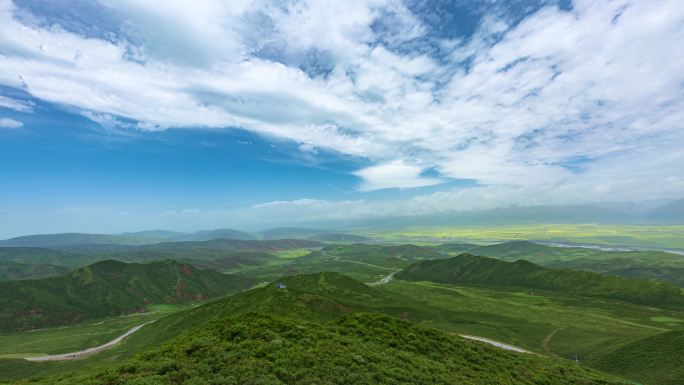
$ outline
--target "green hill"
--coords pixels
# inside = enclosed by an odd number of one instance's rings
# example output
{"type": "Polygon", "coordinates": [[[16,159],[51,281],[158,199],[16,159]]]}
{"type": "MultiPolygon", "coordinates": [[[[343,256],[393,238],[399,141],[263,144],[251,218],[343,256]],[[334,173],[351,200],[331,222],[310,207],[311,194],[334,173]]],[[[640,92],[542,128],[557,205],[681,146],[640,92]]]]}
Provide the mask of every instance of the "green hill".
{"type": "Polygon", "coordinates": [[[178,303],[206,299],[240,291],[251,286],[253,281],[243,277],[224,275],[212,270],[199,270],[190,265],[172,261],[159,261],[146,264],[131,264],[110,260],[106,260],[74,271],[64,276],[33,280],[0,282],[0,330],[5,331],[25,330],[72,323],[88,319],[124,314],[141,310],[150,304],[178,303]]]}
{"type": "Polygon", "coordinates": [[[552,268],[562,268],[591,271],[608,275],[614,275],[632,278],[653,279],[669,282],[680,287],[684,287],[684,256],[668,252],[648,250],[628,251],[612,251],[573,247],[554,247],[526,241],[517,241],[473,248],[466,252],[476,255],[489,256],[511,261],[525,260],[552,268]]]}
{"type": "Polygon", "coordinates": [[[516,287],[558,291],[568,294],[618,300],[651,306],[684,307],[684,293],[681,289],[662,282],[601,275],[596,273],[572,270],[548,269],[524,260],[509,262],[487,257],[476,256],[469,254],[462,254],[448,259],[419,261],[405,268],[394,276],[395,278],[412,281],[428,281],[451,284],[467,284],[516,287]]]}
{"type": "Polygon", "coordinates": [[[4,262],[0,261],[0,281],[18,280],[33,279],[37,279],[67,274],[70,270],[68,268],[61,266],[45,264],[38,264],[34,265],[8,261],[4,262]]]}
{"type": "Polygon", "coordinates": [[[648,385],[679,385],[684,384],[684,331],[676,330],[637,340],[617,348],[612,348],[608,351],[589,359],[589,364],[607,372],[620,373],[648,385]]]}
{"type": "Polygon", "coordinates": [[[220,319],[193,330],[158,348],[145,352],[115,368],[75,376],[71,375],[46,379],[45,384],[170,384],[174,383],[201,384],[554,384],[629,384],[624,381],[588,370],[570,362],[530,355],[512,353],[383,315],[358,313],[348,315],[326,325],[251,313],[240,316],[220,319]]]}

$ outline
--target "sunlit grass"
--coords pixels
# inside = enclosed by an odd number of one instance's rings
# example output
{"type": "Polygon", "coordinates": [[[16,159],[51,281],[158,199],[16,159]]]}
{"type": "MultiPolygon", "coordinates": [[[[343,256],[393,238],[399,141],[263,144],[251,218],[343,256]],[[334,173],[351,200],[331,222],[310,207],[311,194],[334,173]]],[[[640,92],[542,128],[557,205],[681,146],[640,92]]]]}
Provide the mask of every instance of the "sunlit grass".
{"type": "Polygon", "coordinates": [[[394,230],[359,229],[357,232],[367,236],[379,237],[392,241],[414,241],[422,238],[423,242],[448,241],[477,242],[475,243],[520,240],[561,241],[596,244],[672,248],[684,248],[684,225],[661,226],[614,225],[606,224],[530,224],[528,225],[471,226],[455,227],[416,227],[394,230]]]}

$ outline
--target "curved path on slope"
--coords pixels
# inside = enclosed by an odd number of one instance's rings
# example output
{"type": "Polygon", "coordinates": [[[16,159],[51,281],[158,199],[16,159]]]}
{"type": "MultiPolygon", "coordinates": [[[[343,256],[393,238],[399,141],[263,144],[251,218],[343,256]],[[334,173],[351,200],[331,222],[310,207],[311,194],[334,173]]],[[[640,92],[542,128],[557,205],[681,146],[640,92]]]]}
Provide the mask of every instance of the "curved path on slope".
{"type": "Polygon", "coordinates": [[[79,351],[60,354],[29,357],[23,358],[26,360],[36,362],[59,361],[65,361],[79,359],[111,348],[122,341],[127,337],[134,333],[146,325],[155,321],[154,320],[134,327],[130,329],[120,336],[109,342],[99,346],[79,351]]]}
{"type": "Polygon", "coordinates": [[[485,338],[476,336],[459,334],[460,337],[472,340],[483,342],[497,347],[506,350],[522,353],[534,354],[527,350],[511,345],[485,338]]]}

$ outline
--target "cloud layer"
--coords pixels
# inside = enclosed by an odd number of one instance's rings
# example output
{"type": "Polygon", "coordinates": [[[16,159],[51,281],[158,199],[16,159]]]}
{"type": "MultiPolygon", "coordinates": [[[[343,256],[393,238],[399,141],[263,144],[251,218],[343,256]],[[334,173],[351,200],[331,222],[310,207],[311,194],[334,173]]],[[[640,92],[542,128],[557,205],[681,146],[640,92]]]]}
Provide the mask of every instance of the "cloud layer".
{"type": "MultiPolygon", "coordinates": [[[[102,1],[89,8],[94,19],[108,19],[107,30],[94,31],[54,15],[37,15],[7,0],[0,0],[0,85],[24,90],[37,99],[69,107],[100,123],[115,125],[125,120],[130,129],[149,130],[240,127],[263,135],[292,140],[309,149],[318,147],[367,160],[372,165],[357,171],[360,191],[431,186],[449,179],[470,179],[496,193],[498,203],[573,202],[584,199],[611,198],[639,199],[683,195],[684,165],[684,10],[679,0],[573,1],[572,10],[562,10],[555,6],[542,7],[515,24],[499,13],[483,16],[473,36],[439,37],[400,0],[317,1],[202,1],[102,1]]],[[[32,112],[33,104],[0,96],[0,106],[19,112],[32,112]]],[[[426,207],[455,204],[438,195],[414,198],[426,207]]],[[[19,121],[2,117],[0,127],[22,127],[19,121]]],[[[461,200],[459,192],[443,192],[461,200]]]]}

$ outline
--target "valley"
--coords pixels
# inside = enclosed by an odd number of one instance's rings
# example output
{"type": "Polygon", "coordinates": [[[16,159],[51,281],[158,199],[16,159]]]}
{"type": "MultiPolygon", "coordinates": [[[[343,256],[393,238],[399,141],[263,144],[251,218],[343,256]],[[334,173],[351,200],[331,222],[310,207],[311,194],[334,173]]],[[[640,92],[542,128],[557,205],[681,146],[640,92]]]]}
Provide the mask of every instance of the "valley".
{"type": "MultiPolygon", "coordinates": [[[[191,243],[185,241],[146,246],[134,246],[145,250],[79,254],[97,259],[119,254],[127,266],[155,266],[153,256],[173,257],[199,269],[217,269],[230,277],[240,277],[241,284],[213,299],[165,304],[147,305],[143,312],[105,318],[95,315],[93,319],[35,330],[0,332],[0,381],[16,382],[29,377],[43,378],[50,383],[85,381],[90,376],[118,365],[142,365],[134,355],[195,336],[195,331],[225,319],[274,325],[281,321],[311,323],[326,328],[347,315],[367,313],[389,316],[455,337],[462,336],[480,348],[486,344],[497,357],[507,347],[528,351],[535,357],[550,357],[568,368],[576,365],[589,371],[597,370],[634,381],[649,379],[649,384],[676,385],[664,375],[644,377],[620,363],[633,344],[648,346],[650,339],[684,330],[684,303],[679,299],[683,293],[674,280],[641,280],[578,270],[558,270],[553,264],[604,263],[616,260],[629,260],[632,265],[679,264],[681,256],[655,251],[613,251],[549,246],[526,242],[490,244],[417,242],[413,245],[375,238],[374,243],[309,243],[292,240],[254,240],[247,242],[231,240],[191,243]],[[59,362],[30,362],[25,358],[57,355],[89,349],[108,343],[142,323],[146,325],[105,350],[78,359],[59,362]],[[276,318],[254,319],[252,313],[276,318]]],[[[260,378],[253,369],[245,368],[244,378],[260,378]]],[[[659,371],[659,362],[651,362],[651,370],[659,371]]],[[[157,358],[142,366],[157,365],[157,358]]],[[[31,287],[39,288],[43,284],[31,283],[31,287]]]]}

